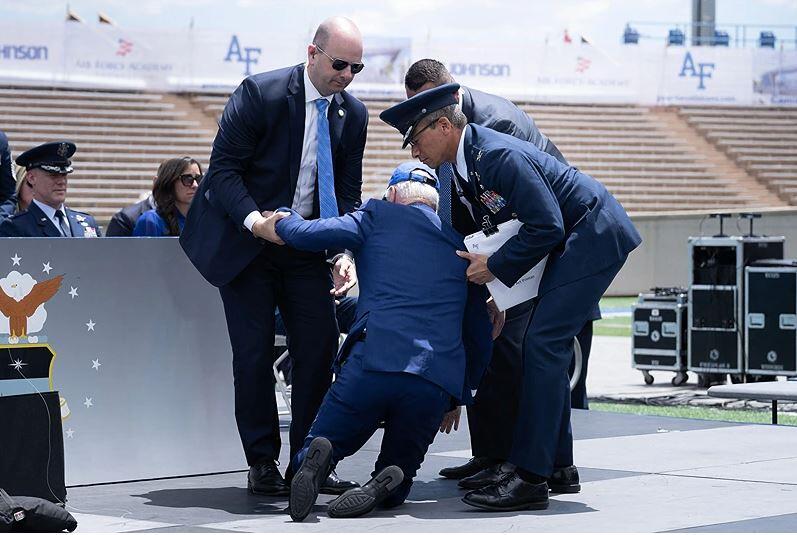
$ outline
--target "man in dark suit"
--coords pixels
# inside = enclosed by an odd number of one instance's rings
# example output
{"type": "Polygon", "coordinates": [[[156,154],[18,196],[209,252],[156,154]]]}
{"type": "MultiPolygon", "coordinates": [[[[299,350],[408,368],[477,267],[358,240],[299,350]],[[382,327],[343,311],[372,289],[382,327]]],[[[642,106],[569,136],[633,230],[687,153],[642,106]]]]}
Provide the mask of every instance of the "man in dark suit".
{"type": "Polygon", "coordinates": [[[67,141],[47,143],[37,146],[19,155],[16,159],[17,166],[25,167],[27,171],[25,179],[31,186],[33,193],[33,199],[27,210],[11,216],[0,224],[0,237],[100,237],[99,227],[91,215],[70,209],[65,206],[67,190],[67,175],[73,171],[70,158],[76,152],[76,145],[67,141]]]}
{"type": "Polygon", "coordinates": [[[354,213],[337,218],[307,221],[294,213],[277,223],[276,232],[286,244],[303,250],[320,251],[334,246],[351,249],[360,269],[360,290],[356,320],[335,362],[337,376],[294,463],[301,466],[291,484],[290,513],[296,521],[306,517],[316,500],[320,482],[331,463],[356,453],[377,429],[381,420],[385,422],[384,438],[371,480],[361,488],[349,490],[329,505],[329,516],[350,517],[366,514],[378,504],[393,507],[402,504],[408,494],[414,477],[450,403],[465,403],[480,379],[490,355],[490,324],[487,317],[485,288],[467,282],[465,272],[468,264],[455,254],[463,245],[462,238],[448,225],[442,224],[435,211],[438,199],[432,170],[410,161],[395,169],[383,201],[371,200],[354,213]]]}
{"type": "MultiPolygon", "coordinates": [[[[307,50],[307,63],[250,76],[232,94],[221,117],[207,173],[194,198],[180,241],[188,257],[208,281],[220,289],[233,352],[236,421],[249,467],[248,486],[251,493],[285,495],[289,490],[276,465],[280,450],[280,433],[272,372],[275,309],[278,305],[290,337],[289,350],[293,358],[290,448],[292,457],[300,448],[331,381],[331,363],[336,352],[338,335],[333,298],[344,294],[356,281],[352,259],[341,250],[311,253],[264,242],[268,211],[288,205],[306,218],[333,217],[355,210],[361,204],[362,160],[367,128],[366,106],[343,90],[362,68],[362,36],[352,21],[335,17],[322,23],[307,50]],[[328,262],[334,263],[332,274],[328,262]]],[[[341,492],[355,484],[330,478],[324,491],[341,492]]]]}
{"type": "MultiPolygon", "coordinates": [[[[507,467],[504,465],[510,453],[520,391],[523,339],[533,308],[533,300],[508,309],[500,335],[494,344],[490,365],[473,404],[467,412],[473,458],[463,465],[445,468],[439,472],[443,477],[459,479],[463,488],[474,489],[493,483],[502,476],[507,467]]],[[[470,124],[477,124],[531,143],[539,149],[551,155],[564,164],[570,165],[554,143],[541,132],[531,117],[507,99],[461,86],[457,96],[461,110],[470,124]]],[[[451,163],[443,162],[437,172],[441,179],[441,200],[448,198],[451,202],[441,202],[441,218],[452,223],[455,229],[469,235],[480,227],[458,195],[451,195],[453,176],[451,163]]],[[[405,88],[408,99],[425,90],[455,81],[443,63],[432,59],[422,59],[411,65],[405,76],[405,88]]],[[[592,321],[601,318],[597,305],[577,337],[582,349],[582,372],[573,396],[574,406],[586,409],[585,379],[592,334],[592,321]]],[[[449,418],[458,423],[459,414],[454,412],[449,418]]]]}
{"type": "Polygon", "coordinates": [[[106,233],[106,237],[128,237],[132,236],[133,230],[138,219],[145,211],[151,210],[156,208],[153,196],[151,193],[148,197],[136,203],[125,207],[116,213],[110,220],[106,233]]]}
{"type": "Polygon", "coordinates": [[[522,380],[514,438],[508,460],[515,468],[496,483],[469,493],[462,499],[470,505],[495,512],[548,507],[549,482],[553,491],[578,485],[573,461],[568,368],[572,358],[572,339],[581,330],[599,300],[641,238],[619,202],[595,179],[543,152],[530,143],[468,122],[456,103],[459,84],[453,83],[425,91],[384,111],[379,117],[403,133],[405,146],[411,143],[413,156],[435,168],[448,161],[454,165],[455,182],[475,220],[484,222],[487,228],[515,218],[523,224],[520,231],[491,256],[459,252],[471,262],[467,274],[470,281],[482,285],[497,278],[509,288],[542,259],[548,257],[533,312],[524,338],[522,380]],[[428,105],[430,101],[437,102],[441,95],[449,95],[446,105],[435,110],[428,105]]]}

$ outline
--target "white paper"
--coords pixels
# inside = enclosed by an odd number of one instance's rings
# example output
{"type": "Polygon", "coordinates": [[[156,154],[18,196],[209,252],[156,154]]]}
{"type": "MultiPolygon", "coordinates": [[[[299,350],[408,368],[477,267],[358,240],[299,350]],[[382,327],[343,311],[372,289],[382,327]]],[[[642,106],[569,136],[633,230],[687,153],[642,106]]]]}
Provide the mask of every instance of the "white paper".
{"type": "MultiPolygon", "coordinates": [[[[537,296],[540,282],[548,258],[547,256],[523,276],[510,288],[506,286],[497,278],[487,283],[487,287],[500,311],[504,311],[514,306],[527,301],[537,296]]],[[[513,236],[517,235],[522,224],[518,219],[512,219],[497,226],[498,231],[488,236],[481,230],[464,238],[464,242],[469,252],[487,255],[491,255],[513,236]]]]}

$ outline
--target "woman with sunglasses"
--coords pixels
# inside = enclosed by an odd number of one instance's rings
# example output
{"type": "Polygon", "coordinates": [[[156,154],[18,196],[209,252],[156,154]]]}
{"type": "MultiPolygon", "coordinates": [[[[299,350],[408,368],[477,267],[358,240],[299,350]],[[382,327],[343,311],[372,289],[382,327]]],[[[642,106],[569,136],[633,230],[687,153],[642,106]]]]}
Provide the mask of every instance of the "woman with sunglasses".
{"type": "Polygon", "coordinates": [[[174,236],[179,236],[183,229],[186,215],[203,175],[200,164],[191,157],[181,157],[164,161],[159,167],[153,187],[153,196],[157,209],[145,211],[137,221],[133,231],[133,236],[147,236],[151,237],[174,236]]]}

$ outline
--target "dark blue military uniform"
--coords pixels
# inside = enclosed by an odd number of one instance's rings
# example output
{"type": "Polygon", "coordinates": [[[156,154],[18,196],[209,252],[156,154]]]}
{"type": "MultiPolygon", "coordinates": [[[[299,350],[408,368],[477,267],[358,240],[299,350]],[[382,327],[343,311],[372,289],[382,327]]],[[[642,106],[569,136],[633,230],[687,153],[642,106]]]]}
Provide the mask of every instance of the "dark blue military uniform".
{"type": "MultiPolygon", "coordinates": [[[[0,237],[63,237],[62,233],[37,205],[33,201],[27,210],[11,216],[0,224],[0,237]]],[[[69,223],[69,227],[72,237],[98,237],[102,235],[97,223],[93,217],[86,213],[73,210],[65,206],[64,211],[69,223]]]]}
{"type": "MultiPolygon", "coordinates": [[[[510,452],[516,420],[522,370],[522,356],[523,340],[534,304],[530,301],[506,310],[506,320],[500,335],[494,342],[492,359],[474,401],[467,413],[473,456],[506,461],[510,452]]],[[[462,86],[461,91],[460,106],[469,123],[479,125],[527,141],[567,166],[568,162],[553,142],[543,134],[529,115],[505,98],[462,86]]],[[[575,407],[587,408],[586,382],[587,368],[592,336],[592,321],[600,319],[600,311],[597,304],[585,325],[577,335],[582,351],[582,373],[570,397],[575,407]]],[[[452,226],[464,234],[471,234],[480,228],[464,204],[455,196],[452,200],[452,226]]]]}
{"type": "Polygon", "coordinates": [[[464,154],[467,164],[467,180],[460,181],[465,194],[469,198],[480,221],[486,216],[496,224],[516,216],[524,225],[520,232],[488,259],[489,270],[509,287],[544,257],[550,255],[540,285],[539,295],[524,340],[523,382],[513,445],[509,458],[512,463],[528,471],[548,477],[555,467],[572,465],[572,434],[570,428],[570,397],[567,370],[572,358],[572,338],[578,334],[630,252],[641,243],[641,239],[621,205],[599,182],[574,168],[565,165],[530,144],[476,125],[468,125],[464,134],[464,154]],[[507,204],[495,213],[482,201],[487,191],[502,197],[507,204]]]}
{"type": "Polygon", "coordinates": [[[466,282],[467,263],[455,254],[464,247],[461,237],[425,205],[399,205],[371,199],[361,210],[342,217],[307,221],[295,215],[278,222],[277,231],[286,244],[298,249],[321,250],[331,247],[344,247],[353,251],[358,268],[360,290],[356,320],[336,360],[336,379],[325,398],[303,448],[294,459],[294,466],[299,466],[312,439],[325,436],[333,445],[333,463],[353,454],[372,436],[381,421],[385,421],[385,433],[374,474],[391,465],[397,465],[404,473],[404,481],[383,505],[398,505],[406,498],[415,475],[452,399],[460,403],[469,402],[471,389],[478,385],[490,355],[490,324],[486,313],[484,288],[466,282]]]}

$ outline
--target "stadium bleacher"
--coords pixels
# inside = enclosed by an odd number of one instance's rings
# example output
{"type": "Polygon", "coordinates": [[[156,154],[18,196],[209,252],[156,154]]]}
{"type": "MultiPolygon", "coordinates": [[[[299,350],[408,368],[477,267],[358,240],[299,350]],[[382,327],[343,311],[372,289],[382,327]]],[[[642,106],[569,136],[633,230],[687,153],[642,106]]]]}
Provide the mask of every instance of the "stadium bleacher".
{"type": "Polygon", "coordinates": [[[790,205],[797,204],[797,109],[781,108],[701,108],[689,107],[680,109],[679,113],[718,148],[755,176],[790,205]]]}
{"type": "MultiPolygon", "coordinates": [[[[531,115],[572,164],[596,177],[608,187],[632,214],[693,210],[747,209],[797,204],[797,110],[766,108],[652,108],[630,105],[545,104],[519,101],[518,105],[531,115]]],[[[99,90],[46,89],[25,87],[0,87],[0,129],[7,132],[14,155],[42,141],[66,138],[77,142],[79,149],[74,159],[76,172],[70,177],[69,205],[91,213],[104,224],[116,210],[139,199],[149,188],[160,161],[170,157],[190,154],[206,167],[218,118],[229,95],[224,93],[176,94],[99,90]]],[[[411,158],[409,150],[402,150],[396,132],[378,119],[378,114],[396,100],[364,99],[371,117],[364,161],[363,198],[380,197],[387,177],[397,163],[411,158]]]]}

